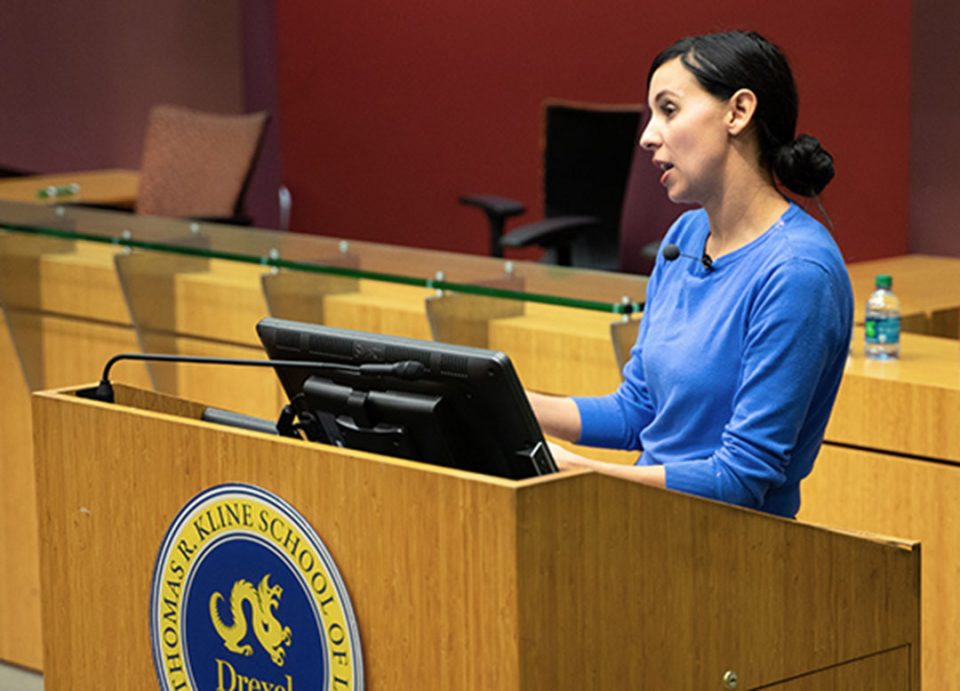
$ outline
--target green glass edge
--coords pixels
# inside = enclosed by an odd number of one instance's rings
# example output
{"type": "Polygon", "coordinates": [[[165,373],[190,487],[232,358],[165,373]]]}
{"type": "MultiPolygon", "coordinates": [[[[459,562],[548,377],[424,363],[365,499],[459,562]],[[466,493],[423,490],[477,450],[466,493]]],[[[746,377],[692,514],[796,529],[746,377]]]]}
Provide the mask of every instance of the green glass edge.
{"type": "Polygon", "coordinates": [[[644,306],[642,302],[609,303],[600,301],[570,298],[433,279],[424,279],[394,274],[368,271],[238,253],[144,241],[121,237],[107,237],[94,234],[35,226],[0,223],[0,228],[9,232],[92,242],[166,253],[225,260],[304,272],[378,281],[487,297],[537,303],[624,315],[642,312],[644,306]]]}

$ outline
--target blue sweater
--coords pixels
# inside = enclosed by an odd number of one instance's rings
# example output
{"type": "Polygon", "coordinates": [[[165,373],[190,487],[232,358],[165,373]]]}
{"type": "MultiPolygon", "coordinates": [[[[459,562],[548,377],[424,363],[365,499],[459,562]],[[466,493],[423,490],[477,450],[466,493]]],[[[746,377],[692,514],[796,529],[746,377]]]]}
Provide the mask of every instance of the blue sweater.
{"type": "MultiPolygon", "coordinates": [[[[792,518],[800,506],[799,482],[811,471],[839,386],[848,352],[853,313],[852,292],[842,257],[827,229],[793,203],[780,219],[755,241],[715,261],[710,271],[695,259],[682,256],[672,262],[659,258],[647,287],[647,300],[637,339],[620,388],[608,397],[574,399],[581,415],[581,444],[626,449],[643,449],[638,465],[664,464],[667,487],[792,518]]],[[[683,254],[701,257],[710,228],[706,213],[702,209],[684,213],[669,230],[664,242],[677,244],[683,254]]]]}

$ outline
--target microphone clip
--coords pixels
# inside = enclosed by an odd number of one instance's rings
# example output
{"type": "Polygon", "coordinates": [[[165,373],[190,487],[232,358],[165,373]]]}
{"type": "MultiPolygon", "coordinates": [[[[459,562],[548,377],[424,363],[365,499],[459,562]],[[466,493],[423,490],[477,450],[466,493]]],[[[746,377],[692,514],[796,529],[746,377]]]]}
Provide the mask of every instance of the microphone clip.
{"type": "Polygon", "coordinates": [[[672,262],[681,257],[697,261],[702,265],[707,272],[711,272],[714,270],[713,259],[704,251],[699,259],[697,257],[683,253],[677,245],[673,243],[667,243],[662,249],[661,254],[666,261],[672,262]]]}

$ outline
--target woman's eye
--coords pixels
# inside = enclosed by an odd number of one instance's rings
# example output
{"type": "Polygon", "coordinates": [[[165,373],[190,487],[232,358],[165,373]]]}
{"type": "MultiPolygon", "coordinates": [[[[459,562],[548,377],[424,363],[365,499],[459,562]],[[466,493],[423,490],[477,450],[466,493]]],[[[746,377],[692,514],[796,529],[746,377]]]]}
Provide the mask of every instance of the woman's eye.
{"type": "Polygon", "coordinates": [[[666,103],[661,106],[661,111],[665,116],[669,117],[673,115],[677,110],[675,105],[671,103],[666,103]]]}

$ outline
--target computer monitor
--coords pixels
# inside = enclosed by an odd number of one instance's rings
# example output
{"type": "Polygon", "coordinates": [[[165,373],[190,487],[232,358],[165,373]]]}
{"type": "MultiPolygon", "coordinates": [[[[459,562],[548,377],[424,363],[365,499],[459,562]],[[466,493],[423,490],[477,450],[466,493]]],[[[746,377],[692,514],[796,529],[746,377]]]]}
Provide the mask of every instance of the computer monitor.
{"type": "Polygon", "coordinates": [[[512,479],[521,479],[556,472],[555,464],[509,358],[501,352],[268,318],[258,323],[257,332],[270,359],[312,361],[324,365],[316,369],[279,366],[275,369],[306,437],[314,441],[512,479]]]}

